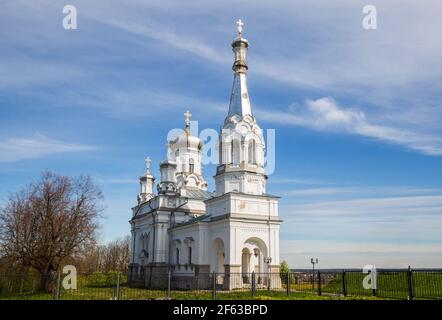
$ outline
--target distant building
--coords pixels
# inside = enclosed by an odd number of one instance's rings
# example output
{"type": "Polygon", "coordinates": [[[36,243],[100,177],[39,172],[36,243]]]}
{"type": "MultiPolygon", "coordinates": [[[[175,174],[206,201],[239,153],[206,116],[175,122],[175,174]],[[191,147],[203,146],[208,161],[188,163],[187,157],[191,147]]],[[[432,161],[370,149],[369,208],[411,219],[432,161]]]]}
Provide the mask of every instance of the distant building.
{"type": "MultiPolygon", "coordinates": [[[[130,221],[133,253],[130,266],[130,278],[132,282],[140,281],[147,286],[162,286],[170,269],[175,285],[182,287],[189,286],[195,275],[207,275],[217,273],[225,290],[250,285],[252,271],[259,274],[259,281],[268,282],[267,273],[279,273],[279,232],[281,221],[278,216],[278,197],[266,193],[267,177],[264,172],[264,161],[265,143],[262,131],[253,115],[247,85],[247,52],[249,44],[242,36],[242,21],[238,20],[238,35],[232,42],[234,57],[234,77],[229,110],[224,122],[219,145],[220,160],[215,177],[216,191],[212,193],[207,191],[207,184],[202,171],[202,142],[190,132],[190,113],[186,112],[185,131],[172,141],[168,141],[167,159],[160,163],[161,177],[154,195],[154,179],[150,171],[150,160],[146,160],[147,171],[140,179],[141,190],[130,221]]],[[[282,284],[278,280],[269,285],[277,287],[282,284]]]]}

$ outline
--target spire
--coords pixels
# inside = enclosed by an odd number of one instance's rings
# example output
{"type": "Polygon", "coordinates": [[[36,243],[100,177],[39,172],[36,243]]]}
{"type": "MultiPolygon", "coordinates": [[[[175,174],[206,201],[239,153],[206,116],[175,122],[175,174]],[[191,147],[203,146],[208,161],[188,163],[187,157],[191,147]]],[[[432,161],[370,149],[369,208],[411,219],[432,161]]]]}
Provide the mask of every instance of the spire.
{"type": "Polygon", "coordinates": [[[228,117],[230,117],[236,114],[241,116],[252,115],[247,85],[247,80],[246,76],[248,71],[247,60],[248,41],[243,36],[244,24],[240,18],[236,23],[237,25],[238,36],[232,41],[232,49],[234,53],[234,62],[232,68],[234,72],[234,78],[230,102],[228,117]]]}
{"type": "Polygon", "coordinates": [[[151,160],[148,156],[145,159],[146,170],[145,174],[140,177],[140,192],[137,198],[138,200],[138,204],[141,204],[143,202],[149,201],[153,196],[153,190],[154,182],[155,178],[151,175],[151,160]]]}

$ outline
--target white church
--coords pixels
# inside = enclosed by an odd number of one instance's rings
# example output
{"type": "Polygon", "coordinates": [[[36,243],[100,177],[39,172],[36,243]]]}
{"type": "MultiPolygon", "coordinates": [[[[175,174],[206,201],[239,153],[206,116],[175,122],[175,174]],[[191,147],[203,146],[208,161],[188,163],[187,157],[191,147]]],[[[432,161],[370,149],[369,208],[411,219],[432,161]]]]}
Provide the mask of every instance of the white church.
{"type": "Polygon", "coordinates": [[[234,75],[229,109],[223,124],[218,143],[219,161],[214,178],[216,188],[214,192],[207,191],[207,183],[203,175],[202,160],[203,142],[190,131],[190,113],[186,111],[185,128],[181,134],[167,144],[167,159],[160,163],[161,176],[154,193],[154,178],[150,171],[150,160],[146,159],[146,172],[140,179],[141,188],[137,204],[132,210],[131,226],[132,248],[129,275],[130,282],[149,287],[162,287],[170,272],[173,286],[184,288],[191,286],[195,278],[202,279],[202,285],[209,285],[211,277],[215,273],[216,281],[226,290],[249,286],[254,272],[259,285],[282,286],[278,277],[272,277],[272,282],[269,275],[279,273],[279,232],[281,221],[278,216],[278,197],[266,193],[267,176],[264,171],[265,140],[252,110],[247,85],[247,52],[249,44],[243,36],[243,23],[238,20],[238,35],[232,42],[234,57],[233,69],[234,75]]]}

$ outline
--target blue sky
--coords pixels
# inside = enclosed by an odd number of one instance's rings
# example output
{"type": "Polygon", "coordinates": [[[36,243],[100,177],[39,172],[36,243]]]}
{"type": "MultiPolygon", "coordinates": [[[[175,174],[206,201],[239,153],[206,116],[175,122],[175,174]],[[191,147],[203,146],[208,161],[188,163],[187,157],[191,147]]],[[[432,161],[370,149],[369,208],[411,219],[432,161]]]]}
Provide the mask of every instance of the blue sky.
{"type": "MultiPolygon", "coordinates": [[[[106,208],[99,239],[103,242],[129,234],[130,207],[135,204],[138,190],[138,177],[144,170],[144,157],[151,156],[155,168],[166,155],[165,144],[168,130],[183,127],[183,112],[189,108],[201,128],[219,128],[227,113],[232,79],[232,55],[230,43],[235,34],[235,22],[240,16],[245,23],[245,36],[249,41],[249,88],[253,110],[262,128],[276,129],[276,171],[269,177],[268,192],[281,196],[280,215],[284,221],[281,230],[281,258],[288,260],[292,267],[308,267],[310,256],[319,257],[321,267],[361,267],[367,263],[383,267],[442,266],[442,90],[441,1],[369,1],[378,9],[378,30],[368,32],[361,27],[363,1],[192,1],[68,1],[78,9],[78,29],[69,31],[62,28],[64,1],[47,0],[19,1],[6,0],[0,3],[0,204],[7,195],[37,178],[45,168],[66,175],[90,174],[104,191],[106,208]]],[[[203,169],[212,189],[214,166],[208,166],[203,169]]]]}

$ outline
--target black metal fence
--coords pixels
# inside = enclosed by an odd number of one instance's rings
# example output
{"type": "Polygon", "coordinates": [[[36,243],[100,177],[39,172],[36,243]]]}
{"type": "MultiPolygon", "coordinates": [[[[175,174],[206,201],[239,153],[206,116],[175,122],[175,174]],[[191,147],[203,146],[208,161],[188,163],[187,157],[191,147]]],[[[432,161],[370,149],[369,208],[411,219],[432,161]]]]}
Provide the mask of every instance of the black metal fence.
{"type": "Polygon", "coordinates": [[[319,295],[328,294],[343,296],[369,297],[391,299],[442,299],[442,269],[376,269],[376,283],[375,287],[371,282],[371,275],[363,272],[363,269],[338,269],[310,271],[306,270],[294,270],[290,273],[289,284],[290,289],[296,291],[310,291],[319,295]],[[368,282],[368,286],[364,284],[364,279],[368,282]]]}
{"type": "Polygon", "coordinates": [[[141,278],[134,282],[128,281],[127,275],[114,272],[105,274],[98,272],[90,274],[77,274],[75,284],[66,274],[56,273],[43,277],[37,274],[17,275],[0,275],[0,299],[67,300],[135,300],[158,299],[296,299],[365,299],[369,298],[380,299],[442,299],[442,269],[376,269],[376,288],[367,288],[366,277],[370,277],[360,269],[304,270],[292,270],[286,273],[258,273],[244,274],[234,273],[226,274],[208,273],[195,275],[191,274],[158,274],[154,277],[165,279],[154,287],[146,287],[147,279],[141,278]]]}

